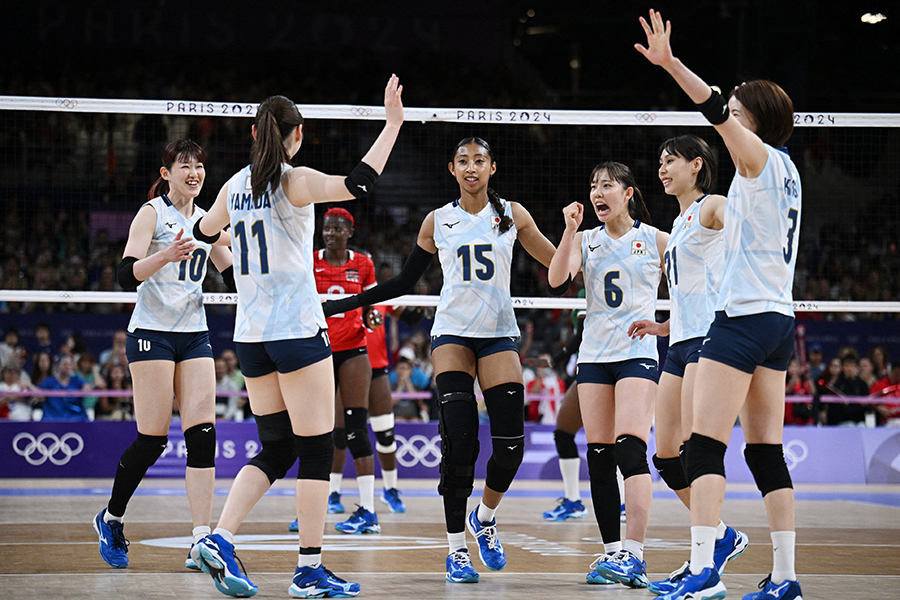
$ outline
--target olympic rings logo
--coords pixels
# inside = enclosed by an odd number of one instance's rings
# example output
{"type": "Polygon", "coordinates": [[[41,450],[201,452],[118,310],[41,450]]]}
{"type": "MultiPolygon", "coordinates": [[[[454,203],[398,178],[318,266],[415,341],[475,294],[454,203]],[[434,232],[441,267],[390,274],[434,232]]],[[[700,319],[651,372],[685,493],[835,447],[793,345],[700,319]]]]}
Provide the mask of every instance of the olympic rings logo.
{"type": "Polygon", "coordinates": [[[396,451],[396,461],[401,465],[405,467],[412,467],[418,464],[430,468],[438,466],[441,460],[440,439],[439,434],[430,438],[424,435],[416,434],[407,439],[400,435],[395,435],[395,439],[398,443],[398,448],[396,451]]]}
{"type": "Polygon", "coordinates": [[[650,123],[656,120],[657,116],[655,113],[638,113],[634,116],[638,122],[650,123]]]}
{"type": "Polygon", "coordinates": [[[55,102],[58,107],[69,109],[74,109],[78,104],[77,100],[73,99],[57,99],[55,102]]]}
{"type": "Polygon", "coordinates": [[[373,111],[371,107],[352,107],[350,110],[351,114],[355,116],[359,116],[366,117],[371,115],[373,111]]]}
{"type": "Polygon", "coordinates": [[[48,460],[55,465],[60,466],[67,464],[72,458],[80,453],[84,447],[84,442],[80,435],[70,432],[59,438],[54,433],[46,432],[36,438],[27,432],[21,432],[14,437],[12,442],[15,452],[24,458],[30,465],[39,466],[48,460]],[[26,440],[26,445],[20,447],[19,441],[26,440]]]}
{"type": "Polygon", "coordinates": [[[803,442],[799,440],[792,440],[784,445],[783,449],[785,460],[789,471],[792,471],[799,463],[804,461],[808,457],[809,453],[807,445],[803,442]]]}

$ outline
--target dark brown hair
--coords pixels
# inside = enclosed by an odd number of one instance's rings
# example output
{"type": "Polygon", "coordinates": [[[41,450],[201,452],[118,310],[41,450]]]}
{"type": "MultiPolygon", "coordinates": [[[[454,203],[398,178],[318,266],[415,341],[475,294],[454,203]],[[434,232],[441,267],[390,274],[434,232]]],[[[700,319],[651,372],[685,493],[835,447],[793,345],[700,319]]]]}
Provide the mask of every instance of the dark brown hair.
{"type": "MultiPolygon", "coordinates": [[[[165,148],[161,157],[161,165],[169,171],[175,162],[186,162],[193,160],[202,163],[206,163],[206,154],[199,144],[191,140],[187,139],[170,142],[165,148]]],[[[169,190],[169,182],[160,176],[151,187],[148,192],[148,200],[167,194],[169,190]]]]}
{"type": "Polygon", "coordinates": [[[784,146],[792,134],[794,119],[794,110],[792,101],[783,89],[773,82],[765,80],[753,80],[741,84],[731,93],[751,115],[757,127],[756,134],[762,141],[776,148],[784,146]]]}
{"type": "Polygon", "coordinates": [[[660,145],[657,155],[661,157],[664,151],[671,155],[680,157],[690,162],[697,158],[702,159],[702,165],[697,174],[695,186],[705,193],[710,193],[714,187],[716,176],[716,160],[710,147],[703,139],[690,134],[670,138],[660,145]]]}
{"type": "Polygon", "coordinates": [[[596,176],[602,171],[606,171],[608,176],[613,180],[617,182],[625,188],[633,187],[633,194],[631,198],[628,202],[628,210],[630,217],[645,224],[652,225],[651,218],[642,195],[636,184],[634,176],[630,168],[623,164],[613,161],[606,161],[594,167],[589,180],[593,182],[596,176]]]}
{"type": "Polygon", "coordinates": [[[280,187],[282,172],[282,163],[289,162],[290,158],[284,146],[284,140],[298,126],[303,124],[303,118],[293,101],[283,96],[277,95],[266,99],[259,106],[255,120],[257,135],[252,145],[250,157],[252,168],[251,184],[253,197],[258,198],[270,188],[273,192],[280,187]]]}
{"type": "MultiPolygon", "coordinates": [[[[490,203],[500,218],[499,227],[500,233],[504,233],[510,229],[514,223],[511,217],[505,214],[502,205],[500,196],[494,189],[488,186],[487,193],[490,203]]],[[[475,144],[482,147],[492,163],[495,162],[494,154],[488,143],[484,140],[478,137],[467,137],[460,141],[457,145],[454,151],[454,159],[459,149],[470,144],[475,144]]]]}

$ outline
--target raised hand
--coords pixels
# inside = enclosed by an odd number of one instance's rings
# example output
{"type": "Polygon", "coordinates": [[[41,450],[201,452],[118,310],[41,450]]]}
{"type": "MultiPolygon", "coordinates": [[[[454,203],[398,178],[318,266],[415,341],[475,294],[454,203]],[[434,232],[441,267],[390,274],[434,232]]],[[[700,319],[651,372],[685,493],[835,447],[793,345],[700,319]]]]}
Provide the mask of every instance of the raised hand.
{"type": "Polygon", "coordinates": [[[578,227],[582,224],[584,208],[582,204],[578,202],[573,202],[562,210],[565,219],[566,231],[571,232],[577,231],[578,227]]]}
{"type": "Polygon", "coordinates": [[[182,228],[178,233],[173,241],[163,252],[163,256],[167,262],[179,262],[191,259],[195,246],[191,237],[183,238],[184,229],[182,228]]]}
{"type": "Polygon", "coordinates": [[[404,117],[402,100],[401,98],[403,86],[399,84],[399,78],[393,73],[386,85],[384,101],[386,118],[387,124],[392,125],[399,126],[403,123],[404,117]]]}
{"type": "Polygon", "coordinates": [[[635,44],[635,48],[654,65],[665,67],[674,60],[670,44],[671,24],[668,20],[664,23],[659,12],[651,9],[649,13],[650,24],[642,17],[638,18],[647,38],[647,48],[640,44],[635,44]]]}

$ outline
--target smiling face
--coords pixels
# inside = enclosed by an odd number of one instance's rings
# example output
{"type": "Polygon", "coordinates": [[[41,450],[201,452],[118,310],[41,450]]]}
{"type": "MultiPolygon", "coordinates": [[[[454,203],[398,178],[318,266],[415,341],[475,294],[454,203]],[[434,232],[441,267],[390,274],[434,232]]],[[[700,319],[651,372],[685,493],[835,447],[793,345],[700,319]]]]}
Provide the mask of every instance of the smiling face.
{"type": "Polygon", "coordinates": [[[326,248],[330,251],[342,251],[346,249],[348,239],[352,236],[353,230],[349,223],[346,219],[332,215],[325,217],[323,221],[323,231],[322,235],[326,248]]]}
{"type": "Polygon", "coordinates": [[[742,104],[734,94],[728,101],[728,107],[731,114],[743,127],[754,133],[757,131],[757,125],[753,116],[742,104]]]}
{"type": "Polygon", "coordinates": [[[690,191],[696,187],[697,175],[702,165],[702,159],[698,158],[690,161],[679,155],[663,150],[659,160],[660,164],[658,174],[667,194],[677,196],[690,191]]]}
{"type": "Polygon", "coordinates": [[[632,187],[625,188],[617,181],[611,178],[607,170],[601,169],[595,174],[590,187],[590,199],[599,220],[603,223],[607,223],[623,216],[628,217],[628,203],[634,192],[632,187]]]}
{"type": "Polygon", "coordinates": [[[201,191],[205,177],[205,169],[203,163],[193,157],[181,155],[168,167],[161,167],[160,172],[163,179],[169,182],[170,194],[183,198],[196,198],[201,191]]]}
{"type": "Polygon", "coordinates": [[[476,195],[483,191],[487,188],[490,178],[496,172],[496,165],[486,148],[474,142],[458,147],[453,160],[449,165],[449,169],[459,184],[461,191],[471,195],[476,195]]]}

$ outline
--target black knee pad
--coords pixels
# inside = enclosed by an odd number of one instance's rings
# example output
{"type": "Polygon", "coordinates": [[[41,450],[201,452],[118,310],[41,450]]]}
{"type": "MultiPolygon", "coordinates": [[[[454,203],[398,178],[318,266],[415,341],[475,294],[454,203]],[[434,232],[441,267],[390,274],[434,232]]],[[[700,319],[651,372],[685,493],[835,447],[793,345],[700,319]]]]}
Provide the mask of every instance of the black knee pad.
{"type": "Polygon", "coordinates": [[[506,492],[515,476],[524,456],[524,387],[521,383],[511,382],[489,388],[483,391],[486,406],[489,414],[492,439],[492,455],[487,464],[486,479],[486,486],[498,492],[506,492]]]}
{"type": "Polygon", "coordinates": [[[479,424],[477,405],[474,394],[474,379],[466,373],[455,371],[438,374],[436,378],[439,397],[438,411],[442,458],[440,468],[439,495],[464,499],[471,495],[474,485],[474,467],[479,451],[478,428],[479,424]]]}
{"type": "Polygon", "coordinates": [[[333,438],[334,448],[341,450],[345,450],[347,447],[347,443],[346,432],[345,428],[335,428],[333,432],[333,438]]]}
{"type": "Polygon", "coordinates": [[[669,488],[675,491],[683,490],[689,487],[684,471],[680,457],[665,458],[661,458],[655,453],[652,458],[654,465],[660,476],[669,488]]]}
{"type": "Polygon", "coordinates": [[[168,440],[167,436],[150,436],[138,433],[136,440],[129,446],[123,454],[120,460],[124,468],[129,469],[141,470],[144,472],[155,463],[165,450],[167,445],[168,440]]]}
{"type": "Polygon", "coordinates": [[[587,458],[590,478],[593,483],[595,481],[601,483],[616,479],[616,469],[615,444],[600,444],[588,443],[587,458]]]}
{"type": "Polygon", "coordinates": [[[369,418],[369,422],[376,437],[376,449],[379,453],[388,454],[396,452],[396,443],[394,433],[394,415],[391,413],[387,414],[374,416],[369,418]]]}
{"type": "Polygon", "coordinates": [[[558,457],[561,459],[566,459],[579,458],[577,445],[575,441],[575,435],[558,429],[554,430],[554,439],[558,457]]]}
{"type": "Polygon", "coordinates": [[[647,458],[647,443],[636,436],[630,434],[626,434],[618,437],[616,441],[616,448],[615,453],[617,465],[621,471],[624,479],[627,479],[633,476],[650,473],[647,458]]]}
{"type": "Polygon", "coordinates": [[[344,411],[344,419],[347,442],[347,447],[350,451],[354,459],[364,458],[373,455],[373,451],[368,432],[368,409],[364,408],[346,408],[344,411]]]}
{"type": "Polygon", "coordinates": [[[297,479],[329,481],[334,451],[334,441],[331,433],[314,436],[294,436],[294,443],[295,451],[298,457],[298,470],[297,479]]]}
{"type": "Polygon", "coordinates": [[[781,489],[792,488],[792,480],[784,458],[782,444],[747,444],[744,453],[746,462],[763,497],[769,493],[781,489]]]}
{"type": "Polygon", "coordinates": [[[194,468],[215,468],[216,442],[216,430],[213,423],[205,423],[193,426],[184,432],[184,436],[187,453],[187,466],[194,468]]]}
{"type": "Polygon", "coordinates": [[[689,484],[701,476],[711,474],[725,476],[724,458],[727,448],[726,444],[709,437],[692,432],[691,438],[685,443],[685,474],[689,484]]]}
{"type": "Polygon", "coordinates": [[[296,460],[296,454],[294,446],[294,436],[289,415],[286,410],[274,414],[255,416],[259,438],[263,449],[247,463],[258,468],[268,477],[270,484],[279,479],[284,477],[296,460]]]}

